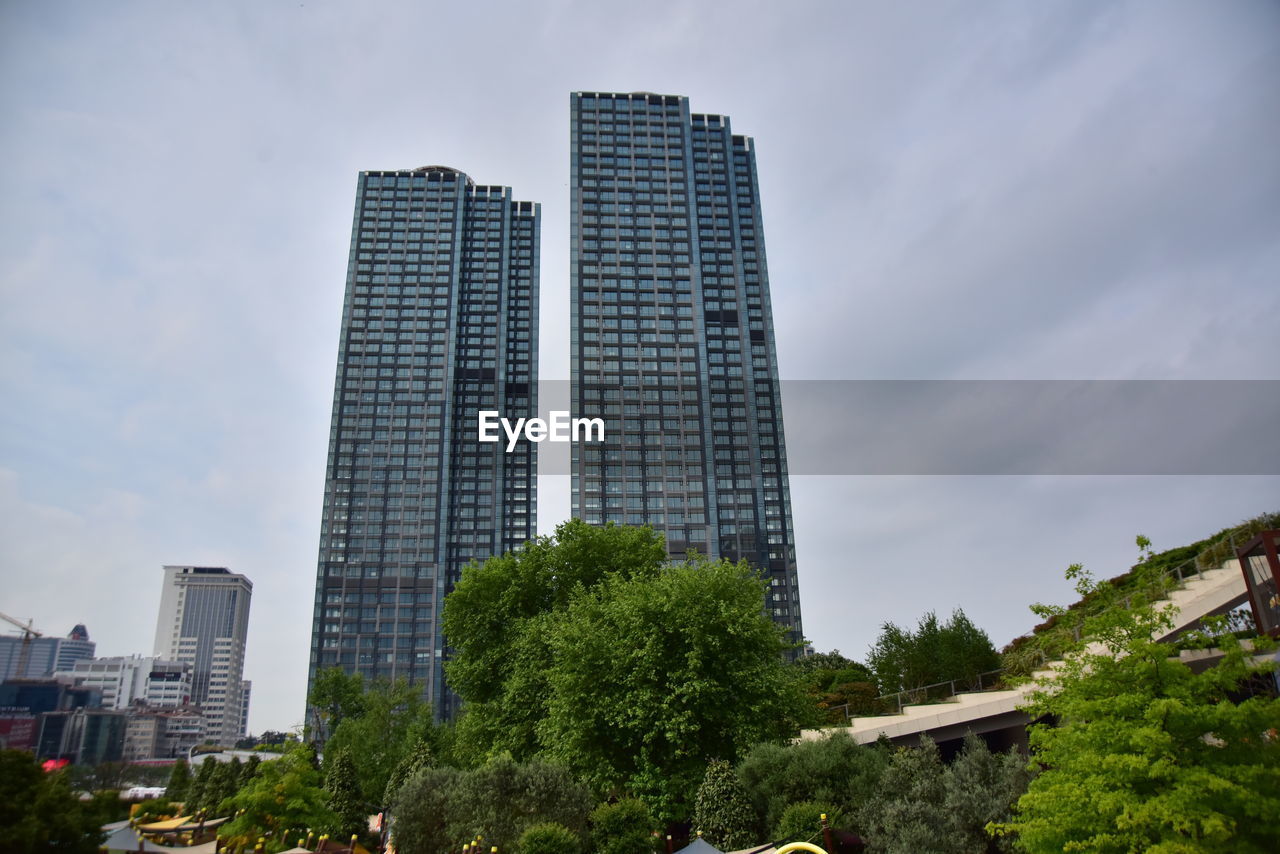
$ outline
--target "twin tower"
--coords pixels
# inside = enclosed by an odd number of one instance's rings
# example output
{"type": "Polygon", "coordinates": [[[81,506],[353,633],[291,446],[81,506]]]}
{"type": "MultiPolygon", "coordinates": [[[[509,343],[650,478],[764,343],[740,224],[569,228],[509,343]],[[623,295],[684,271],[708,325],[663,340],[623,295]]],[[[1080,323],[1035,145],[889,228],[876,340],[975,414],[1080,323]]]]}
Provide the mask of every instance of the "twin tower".
{"type": "MultiPolygon", "coordinates": [[[[478,441],[478,412],[496,412],[513,421],[538,415],[539,204],[513,200],[510,187],[477,185],[466,174],[442,165],[364,173],[359,175],[331,421],[308,677],[334,666],[369,677],[406,678],[447,718],[457,712],[443,678],[442,601],[468,562],[515,549],[536,535],[537,444],[478,441]]],[[[592,524],[648,525],[664,534],[671,556],[689,552],[752,562],[768,579],[767,611],[797,642],[802,636],[781,403],[753,139],[732,133],[728,116],[692,113],[686,96],[576,92],[571,95],[571,408],[575,415],[604,420],[604,439],[571,445],[572,514],[592,524]]]]}

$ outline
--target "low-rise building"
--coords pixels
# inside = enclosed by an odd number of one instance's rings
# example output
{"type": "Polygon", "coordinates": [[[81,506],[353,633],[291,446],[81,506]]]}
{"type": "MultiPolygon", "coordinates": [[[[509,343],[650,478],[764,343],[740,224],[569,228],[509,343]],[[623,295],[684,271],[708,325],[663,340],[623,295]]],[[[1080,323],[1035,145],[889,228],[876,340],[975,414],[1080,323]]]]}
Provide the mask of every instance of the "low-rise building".
{"type": "Polygon", "coordinates": [[[139,701],[154,706],[176,707],[191,702],[193,668],[191,663],[167,660],[154,656],[133,655],[87,659],[76,662],[70,670],[57,673],[57,677],[71,680],[74,684],[95,687],[102,691],[104,708],[126,710],[139,701]]]}
{"type": "Polygon", "coordinates": [[[197,707],[188,705],[176,708],[163,708],[138,705],[129,710],[123,748],[124,761],[135,762],[186,757],[191,749],[202,742],[205,722],[203,712],[197,707]]]}

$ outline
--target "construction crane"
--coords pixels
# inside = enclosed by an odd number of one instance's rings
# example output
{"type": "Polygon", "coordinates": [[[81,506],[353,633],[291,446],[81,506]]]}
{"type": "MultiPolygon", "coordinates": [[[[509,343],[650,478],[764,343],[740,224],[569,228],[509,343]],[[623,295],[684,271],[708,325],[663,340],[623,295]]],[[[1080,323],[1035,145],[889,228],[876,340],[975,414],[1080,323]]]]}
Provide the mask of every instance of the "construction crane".
{"type": "Polygon", "coordinates": [[[43,637],[43,633],[32,628],[33,620],[29,618],[25,624],[9,615],[0,612],[1,618],[19,628],[23,633],[18,665],[14,673],[14,678],[25,678],[30,658],[30,645],[33,637],[43,637]]]}

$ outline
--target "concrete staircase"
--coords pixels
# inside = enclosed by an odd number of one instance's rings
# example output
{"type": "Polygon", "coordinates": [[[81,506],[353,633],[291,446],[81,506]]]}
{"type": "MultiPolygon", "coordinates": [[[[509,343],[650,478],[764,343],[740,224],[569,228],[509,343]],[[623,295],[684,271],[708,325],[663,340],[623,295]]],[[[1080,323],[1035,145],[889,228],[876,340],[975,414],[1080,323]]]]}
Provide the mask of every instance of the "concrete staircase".
{"type": "MultiPolygon", "coordinates": [[[[1052,662],[1044,669],[1036,672],[1028,682],[1014,689],[961,693],[944,702],[903,706],[900,714],[851,718],[848,725],[801,731],[801,740],[821,739],[835,732],[845,732],[859,743],[872,743],[882,735],[899,744],[915,744],[923,733],[940,742],[962,737],[968,733],[980,734],[999,730],[1024,728],[1029,721],[1027,714],[1019,709],[1042,680],[1052,676],[1056,662],[1052,662]]],[[[1233,558],[1214,569],[1202,571],[1183,580],[1183,586],[1173,591],[1167,600],[1177,608],[1174,627],[1152,639],[1163,641],[1199,626],[1204,617],[1225,613],[1245,602],[1247,594],[1239,563],[1233,558]]]]}

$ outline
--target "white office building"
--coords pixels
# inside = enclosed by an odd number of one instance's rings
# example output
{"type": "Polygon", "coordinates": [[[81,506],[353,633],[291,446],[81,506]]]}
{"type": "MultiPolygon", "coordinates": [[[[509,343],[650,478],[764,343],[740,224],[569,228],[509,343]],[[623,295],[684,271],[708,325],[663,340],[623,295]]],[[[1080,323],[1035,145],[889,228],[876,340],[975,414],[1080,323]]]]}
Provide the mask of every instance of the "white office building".
{"type": "Polygon", "coordinates": [[[205,740],[228,747],[242,736],[243,702],[243,670],[252,584],[244,575],[233,573],[225,568],[184,566],[164,566],[164,583],[157,626],[154,653],[159,658],[187,663],[192,667],[191,702],[201,707],[205,716],[205,740]]]}

